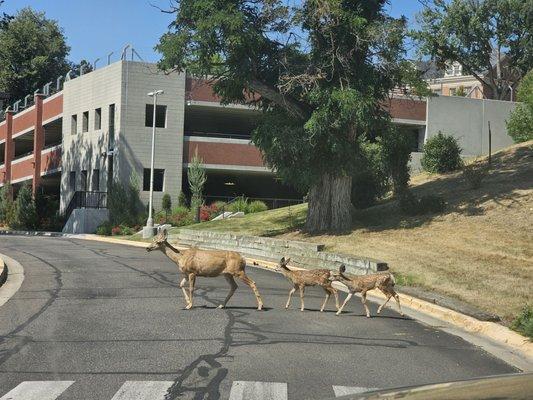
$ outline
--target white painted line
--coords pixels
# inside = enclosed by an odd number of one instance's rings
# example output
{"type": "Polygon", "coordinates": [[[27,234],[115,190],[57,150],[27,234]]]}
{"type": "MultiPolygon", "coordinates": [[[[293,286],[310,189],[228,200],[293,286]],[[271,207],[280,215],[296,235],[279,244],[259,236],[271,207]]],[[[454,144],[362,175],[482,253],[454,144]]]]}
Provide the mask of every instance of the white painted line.
{"type": "Polygon", "coordinates": [[[20,384],[8,393],[0,398],[0,400],[55,400],[70,386],[75,382],[73,381],[27,381],[20,384]]]}
{"type": "Polygon", "coordinates": [[[337,397],[355,394],[359,394],[364,393],[370,391],[377,390],[377,388],[363,387],[340,386],[339,386],[333,386],[334,394],[335,392],[335,397],[337,397]]]}
{"type": "Polygon", "coordinates": [[[112,400],[164,400],[169,388],[173,385],[173,381],[126,381],[119,390],[113,397],[112,400]]]}
{"type": "Polygon", "coordinates": [[[240,381],[234,381],[230,393],[229,400],[287,400],[288,396],[288,389],[286,383],[268,382],[240,381]]]}

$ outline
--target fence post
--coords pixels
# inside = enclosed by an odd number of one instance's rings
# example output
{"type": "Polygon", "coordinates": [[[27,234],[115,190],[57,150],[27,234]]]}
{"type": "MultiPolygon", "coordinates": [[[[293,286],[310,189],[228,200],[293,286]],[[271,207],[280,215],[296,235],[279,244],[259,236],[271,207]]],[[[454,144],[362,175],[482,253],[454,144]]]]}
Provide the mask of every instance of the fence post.
{"type": "Polygon", "coordinates": [[[492,139],[491,130],[490,121],[488,121],[488,136],[489,134],[488,141],[488,161],[489,167],[491,164],[491,152],[492,142],[491,144],[492,139]]]}

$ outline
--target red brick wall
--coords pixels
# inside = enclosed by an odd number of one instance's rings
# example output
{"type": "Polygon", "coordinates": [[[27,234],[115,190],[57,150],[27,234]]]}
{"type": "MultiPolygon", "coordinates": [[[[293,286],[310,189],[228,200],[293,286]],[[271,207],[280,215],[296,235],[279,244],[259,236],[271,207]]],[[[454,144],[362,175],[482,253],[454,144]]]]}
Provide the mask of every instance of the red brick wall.
{"type": "Polygon", "coordinates": [[[11,165],[11,179],[12,181],[28,176],[32,177],[33,173],[33,157],[31,157],[31,158],[18,163],[14,164],[11,165]]]}
{"type": "Polygon", "coordinates": [[[60,146],[59,148],[53,150],[49,152],[44,154],[42,152],[41,167],[41,172],[46,172],[61,167],[61,154],[62,150],[60,146]]]}
{"type": "Polygon", "coordinates": [[[0,140],[4,140],[6,139],[7,131],[7,124],[4,120],[0,126],[0,140]]]}
{"type": "Polygon", "coordinates": [[[426,121],[426,100],[419,100],[399,98],[393,98],[384,105],[389,111],[392,118],[405,119],[415,120],[420,121],[426,121]]]}
{"type": "Polygon", "coordinates": [[[14,135],[29,128],[34,125],[35,121],[35,108],[33,107],[28,111],[23,114],[15,114],[13,117],[13,135],[14,135]]]}
{"type": "Polygon", "coordinates": [[[63,111],[63,95],[61,94],[51,100],[43,102],[43,122],[62,113],[63,111]]]}
{"type": "Polygon", "coordinates": [[[205,164],[235,165],[260,167],[264,166],[261,153],[255,146],[246,144],[211,142],[204,142],[184,141],[184,160],[189,163],[198,148],[198,154],[202,159],[205,164]]]}

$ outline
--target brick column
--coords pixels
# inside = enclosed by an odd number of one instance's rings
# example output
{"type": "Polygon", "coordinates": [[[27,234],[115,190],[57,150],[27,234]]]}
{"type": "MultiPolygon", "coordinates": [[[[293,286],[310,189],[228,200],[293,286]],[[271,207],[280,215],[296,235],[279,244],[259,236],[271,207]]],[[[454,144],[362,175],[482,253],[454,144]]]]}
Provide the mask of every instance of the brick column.
{"type": "Polygon", "coordinates": [[[36,94],[34,98],[35,102],[34,144],[33,148],[34,158],[34,163],[33,181],[32,190],[35,196],[36,191],[39,186],[41,178],[41,153],[44,146],[44,128],[42,124],[43,106],[43,100],[45,96],[42,94],[36,94]]]}
{"type": "Polygon", "coordinates": [[[6,183],[11,182],[11,164],[13,159],[14,151],[14,144],[12,139],[13,129],[13,111],[6,111],[6,130],[5,151],[4,158],[5,162],[4,163],[5,167],[3,180],[5,184],[6,183]]]}

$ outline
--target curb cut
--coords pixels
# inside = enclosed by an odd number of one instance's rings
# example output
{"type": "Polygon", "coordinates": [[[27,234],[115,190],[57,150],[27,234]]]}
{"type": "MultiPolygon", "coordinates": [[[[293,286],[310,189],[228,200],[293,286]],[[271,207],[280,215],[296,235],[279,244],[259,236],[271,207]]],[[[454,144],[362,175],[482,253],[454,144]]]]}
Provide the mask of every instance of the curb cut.
{"type": "MultiPolygon", "coordinates": [[[[454,334],[460,337],[462,333],[470,334],[471,338],[484,340],[488,342],[486,347],[502,352],[511,353],[514,357],[507,356],[505,361],[518,367],[525,371],[533,371],[533,342],[504,326],[493,322],[479,320],[475,318],[430,302],[402,293],[398,293],[406,314],[417,320],[425,323],[429,318],[449,325],[454,334]],[[509,361],[510,357],[514,360],[509,361]]],[[[96,235],[67,235],[72,238],[145,248],[151,243],[103,237],[96,235]]],[[[256,259],[251,257],[245,257],[249,265],[275,272],[277,263],[269,261],[256,259]]],[[[381,301],[386,298],[382,293],[374,291],[367,296],[372,302],[381,301]]],[[[346,292],[344,285],[336,284],[337,289],[346,292]]],[[[178,249],[185,249],[189,247],[177,245],[178,249]]],[[[294,269],[304,269],[302,268],[290,267],[294,269]]],[[[439,325],[438,328],[447,328],[439,325]]],[[[474,344],[479,345],[479,340],[474,344]]],[[[63,234],[59,236],[67,236],[63,234]]]]}

